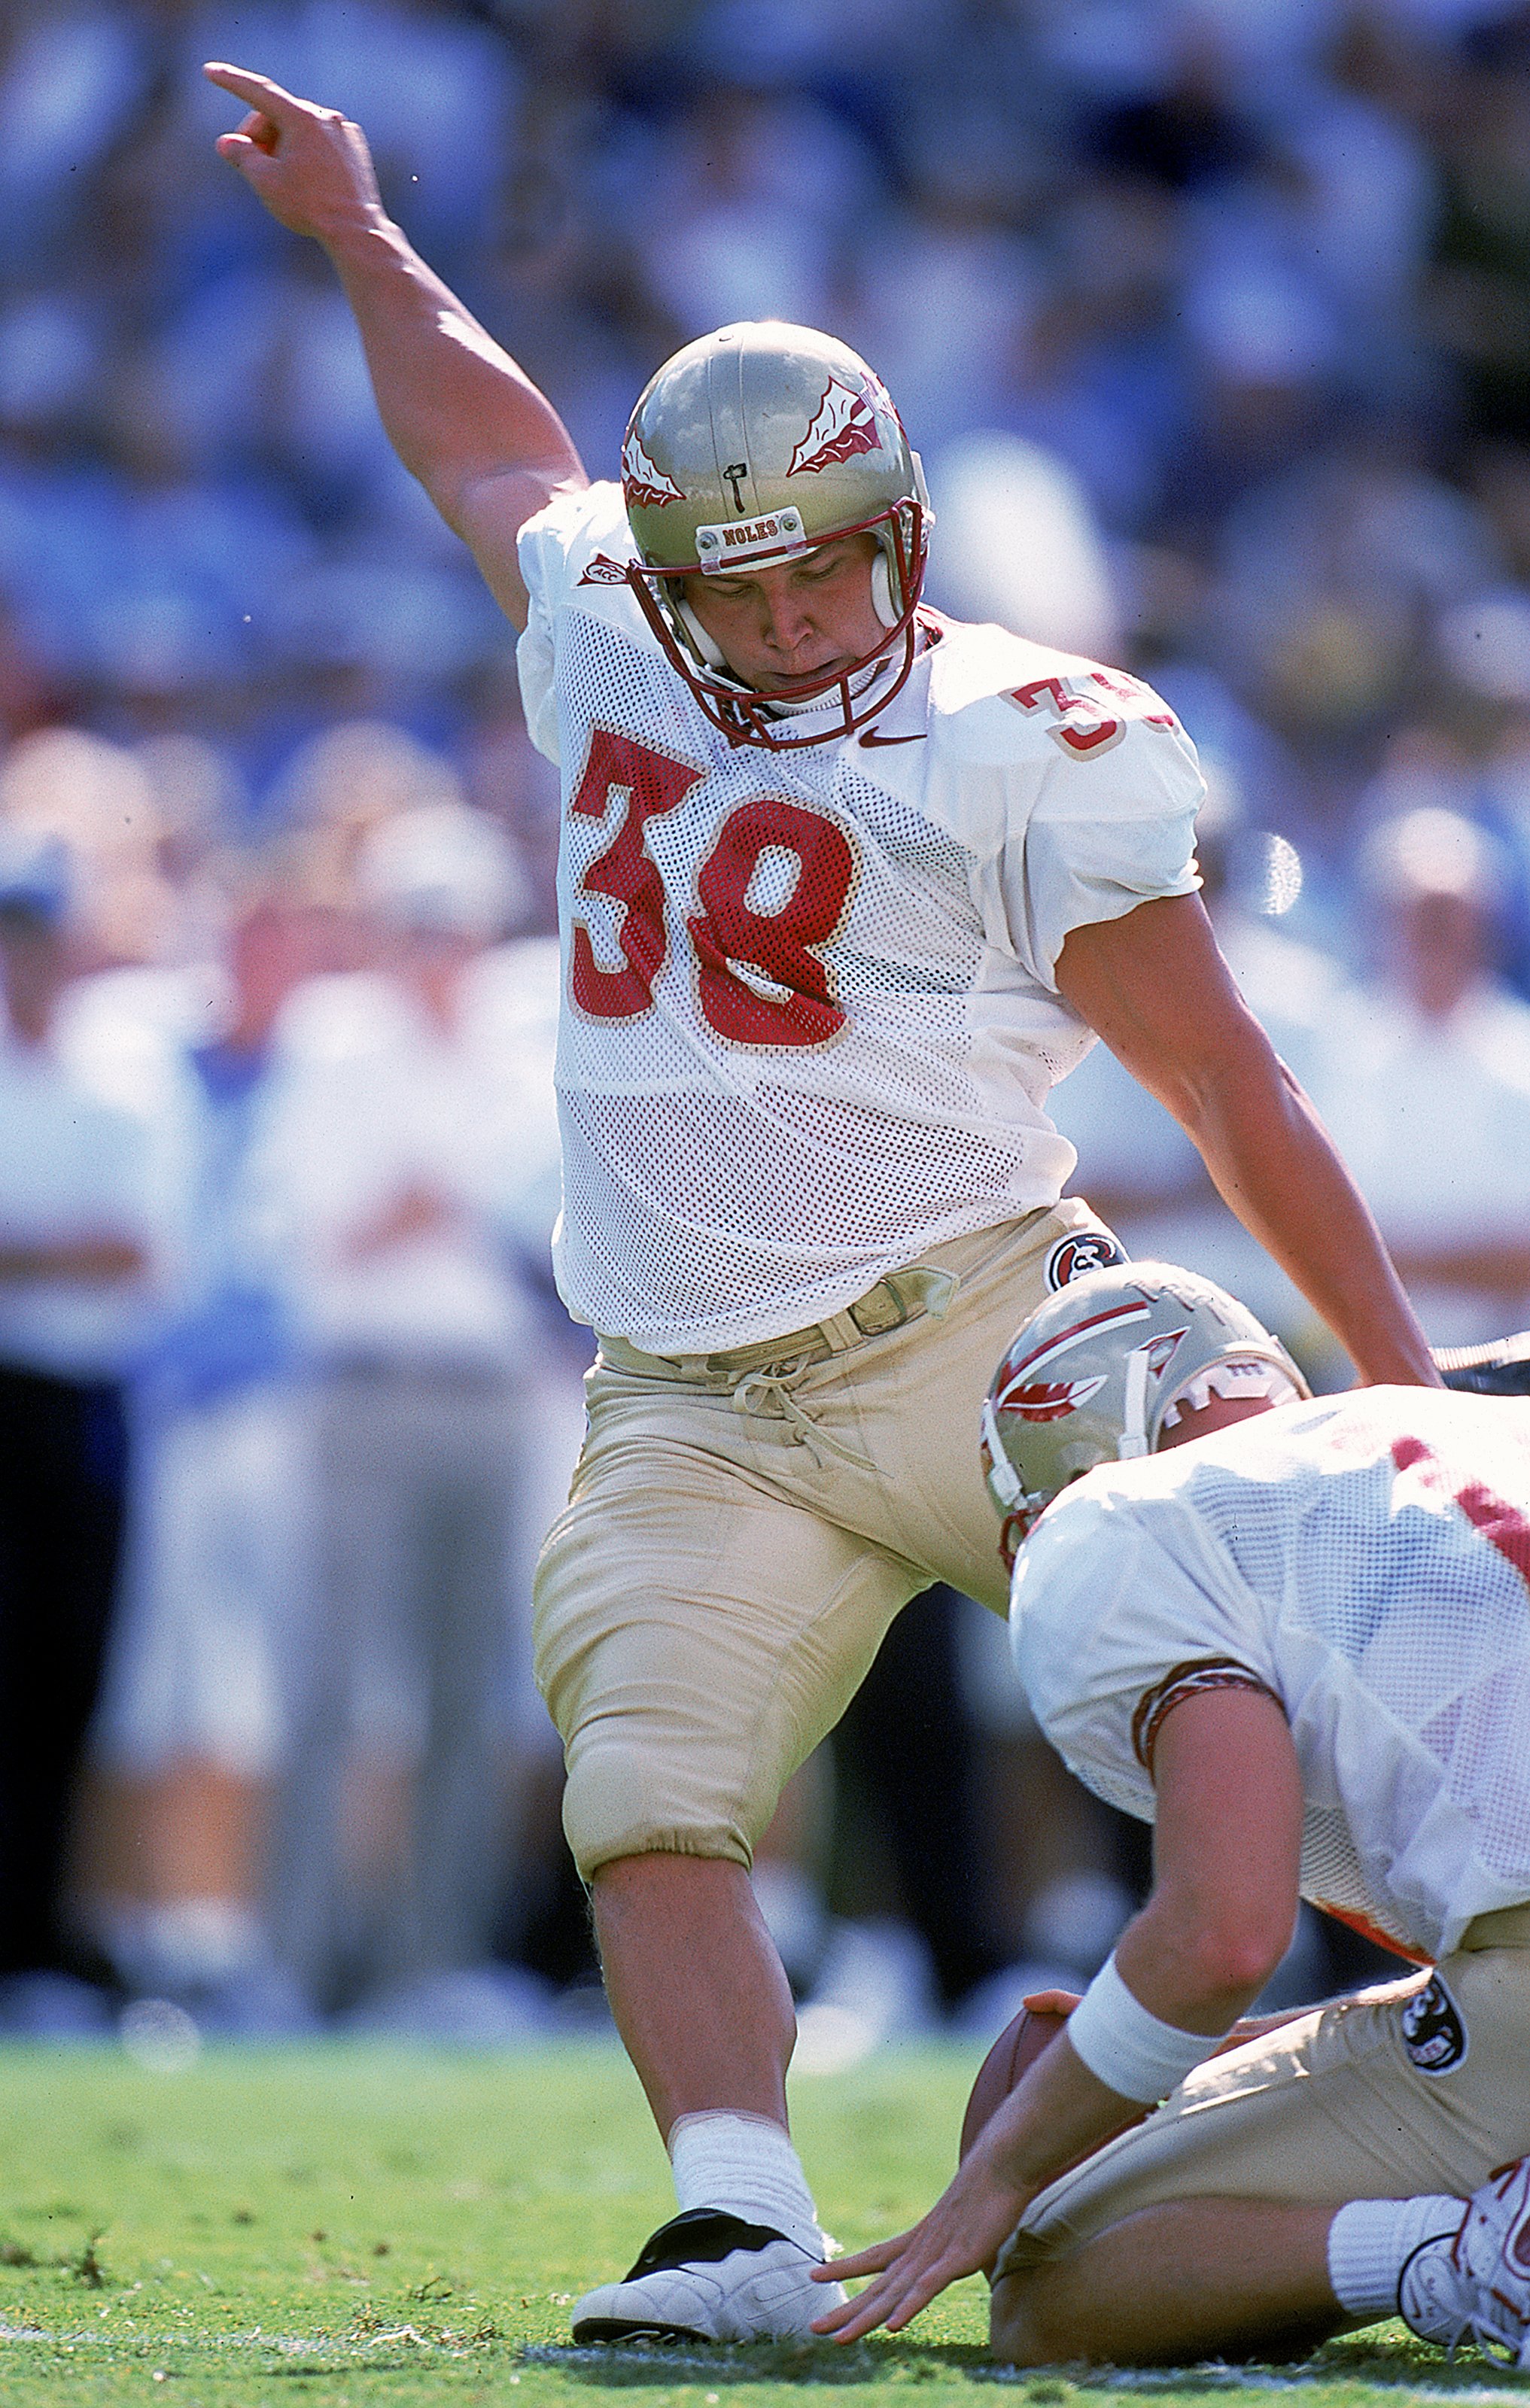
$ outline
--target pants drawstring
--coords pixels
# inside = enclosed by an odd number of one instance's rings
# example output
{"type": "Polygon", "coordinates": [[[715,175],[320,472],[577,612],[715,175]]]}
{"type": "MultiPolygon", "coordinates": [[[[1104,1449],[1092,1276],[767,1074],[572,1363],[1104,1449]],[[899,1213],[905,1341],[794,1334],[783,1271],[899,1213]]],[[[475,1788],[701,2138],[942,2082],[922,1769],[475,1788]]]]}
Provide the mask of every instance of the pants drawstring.
{"type": "Polygon", "coordinates": [[[779,1413],[791,1426],[794,1440],[808,1448],[820,1470],[827,1469],[823,1449],[865,1472],[875,1470],[868,1459],[823,1429],[806,1413],[794,1393],[813,1365],[810,1358],[778,1365],[759,1368],[744,1373],[731,1389],[733,1408],[741,1413],[767,1412],[767,1399],[772,1401],[779,1413]]]}

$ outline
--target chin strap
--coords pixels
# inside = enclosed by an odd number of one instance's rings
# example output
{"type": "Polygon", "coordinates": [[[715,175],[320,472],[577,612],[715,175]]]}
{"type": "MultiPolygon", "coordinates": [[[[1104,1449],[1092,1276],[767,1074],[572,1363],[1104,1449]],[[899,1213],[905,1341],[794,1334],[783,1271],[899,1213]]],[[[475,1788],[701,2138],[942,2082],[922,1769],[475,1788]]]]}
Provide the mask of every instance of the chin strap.
{"type": "Polygon", "coordinates": [[[714,671],[725,671],[726,666],[724,655],[691,607],[681,596],[677,595],[674,605],[677,614],[683,624],[698,654],[708,667],[714,671]]]}
{"type": "MultiPolygon", "coordinates": [[[[847,673],[840,682],[840,690],[853,707],[864,706],[883,681],[891,681],[900,664],[888,647],[847,673]]],[[[794,700],[765,698],[765,708],[772,717],[790,719],[833,707],[834,694],[820,694],[794,700]]]]}
{"type": "Polygon", "coordinates": [[[989,1484],[1002,1508],[1011,1510],[1024,1499],[1023,1483],[1005,1450],[992,1398],[985,1396],[980,1412],[980,1428],[990,1456],[989,1484]]]}
{"type": "Polygon", "coordinates": [[[871,565],[871,598],[876,614],[880,624],[891,631],[897,626],[901,614],[900,607],[894,596],[891,564],[887,552],[879,543],[871,565]]]}

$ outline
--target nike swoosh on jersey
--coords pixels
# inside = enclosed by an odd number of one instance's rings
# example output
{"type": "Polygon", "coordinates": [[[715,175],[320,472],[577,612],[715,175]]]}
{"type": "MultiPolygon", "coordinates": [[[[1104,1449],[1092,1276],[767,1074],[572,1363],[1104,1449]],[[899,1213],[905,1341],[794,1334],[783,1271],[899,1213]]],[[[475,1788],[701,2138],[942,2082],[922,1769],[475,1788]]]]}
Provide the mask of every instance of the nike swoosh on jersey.
{"type": "Polygon", "coordinates": [[[859,741],[863,747],[881,747],[903,744],[925,739],[927,731],[922,730],[912,734],[898,736],[882,736],[875,730],[868,730],[861,735],[859,741]]]}

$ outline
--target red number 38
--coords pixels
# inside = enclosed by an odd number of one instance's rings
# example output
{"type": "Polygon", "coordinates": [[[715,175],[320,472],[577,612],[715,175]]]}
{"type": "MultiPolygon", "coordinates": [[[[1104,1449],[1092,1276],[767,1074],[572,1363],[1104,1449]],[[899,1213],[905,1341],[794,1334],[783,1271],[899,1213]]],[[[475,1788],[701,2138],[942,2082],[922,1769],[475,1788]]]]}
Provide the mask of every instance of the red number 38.
{"type": "MultiPolygon", "coordinates": [[[[743,801],[724,821],[697,878],[698,910],[684,924],[695,954],[698,1005],[710,1028],[731,1042],[751,1046],[813,1046],[833,1039],[846,1025],[846,1014],[833,999],[828,970],[816,951],[835,935],[853,882],[856,861],[849,839],[836,824],[779,796],[743,801]],[[753,909],[748,896],[764,855],[774,850],[794,856],[799,869],[787,899],[775,912],[753,909]],[[780,993],[764,993],[734,966],[753,969],[780,993]]],[[[609,970],[597,964],[587,924],[576,917],[572,934],[571,985],[575,1003],[593,1018],[633,1018],[648,1010],[669,949],[663,882],[644,839],[647,822],[676,809],[703,773],[622,737],[597,728],[571,810],[578,816],[604,818],[614,790],[626,790],[628,804],[611,841],[586,868],[579,892],[606,896],[623,907],[618,938],[623,967],[609,970]]]]}

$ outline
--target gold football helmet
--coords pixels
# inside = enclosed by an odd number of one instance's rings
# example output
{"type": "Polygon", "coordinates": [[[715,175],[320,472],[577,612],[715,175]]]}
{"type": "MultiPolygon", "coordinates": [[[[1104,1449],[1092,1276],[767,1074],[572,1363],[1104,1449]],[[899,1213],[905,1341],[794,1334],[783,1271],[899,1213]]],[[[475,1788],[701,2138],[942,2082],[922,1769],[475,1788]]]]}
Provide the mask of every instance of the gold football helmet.
{"type": "Polygon", "coordinates": [[[627,515],[639,557],[626,573],[664,652],[712,721],[731,740],[780,749],[839,738],[870,722],[905,682],[920,647],[916,618],[932,518],[922,468],[883,385],[854,351],[824,334],[774,321],[733,324],[688,344],[659,369],[638,400],[627,431],[622,463],[627,515]],[[885,639],[847,670],[761,694],[735,680],[682,595],[686,576],[742,572],[800,558],[834,538],[865,531],[876,537],[872,595],[885,639]],[[805,734],[794,724],[796,713],[838,693],[834,724],[805,734]]]}

